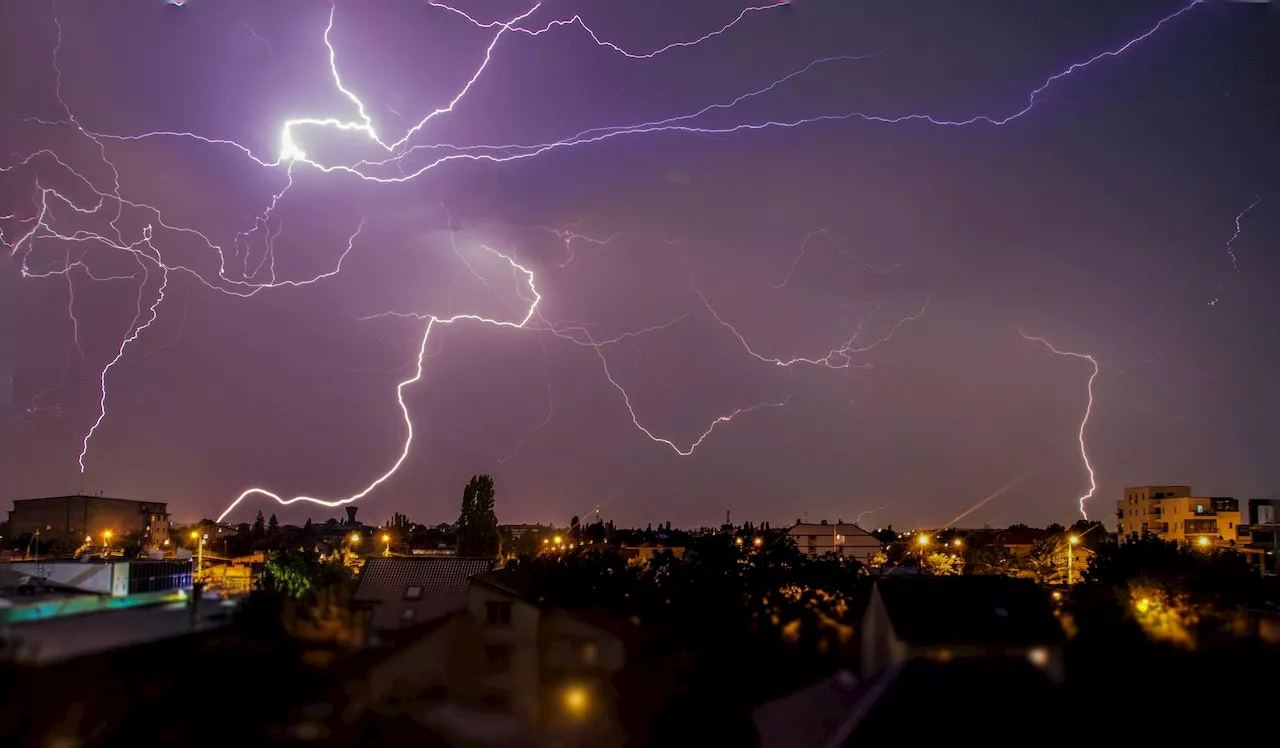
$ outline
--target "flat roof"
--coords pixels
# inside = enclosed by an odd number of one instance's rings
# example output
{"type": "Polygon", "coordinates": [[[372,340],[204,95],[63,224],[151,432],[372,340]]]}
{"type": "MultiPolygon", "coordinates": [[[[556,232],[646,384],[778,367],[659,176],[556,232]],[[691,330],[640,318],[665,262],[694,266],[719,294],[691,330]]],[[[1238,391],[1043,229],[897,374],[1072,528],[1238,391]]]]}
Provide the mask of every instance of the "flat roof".
{"type": "Polygon", "coordinates": [[[65,499],[92,499],[102,501],[114,501],[141,504],[154,504],[167,506],[168,502],[143,499],[127,499],[103,496],[96,496],[80,494],[73,494],[71,495],[63,495],[21,499],[14,499],[13,502],[15,506],[20,503],[45,501],[65,499]]]}

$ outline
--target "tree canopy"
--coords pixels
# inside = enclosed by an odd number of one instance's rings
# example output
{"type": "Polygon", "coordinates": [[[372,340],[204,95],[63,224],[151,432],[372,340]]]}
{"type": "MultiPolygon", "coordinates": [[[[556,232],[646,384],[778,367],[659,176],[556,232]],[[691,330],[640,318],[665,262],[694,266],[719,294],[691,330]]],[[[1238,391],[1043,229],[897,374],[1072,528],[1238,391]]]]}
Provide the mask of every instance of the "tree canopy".
{"type": "Polygon", "coordinates": [[[496,557],[499,552],[500,541],[498,531],[498,522],[495,509],[495,496],[493,480],[489,475],[473,476],[464,489],[463,494],[457,532],[457,555],[463,557],[496,557]]]}

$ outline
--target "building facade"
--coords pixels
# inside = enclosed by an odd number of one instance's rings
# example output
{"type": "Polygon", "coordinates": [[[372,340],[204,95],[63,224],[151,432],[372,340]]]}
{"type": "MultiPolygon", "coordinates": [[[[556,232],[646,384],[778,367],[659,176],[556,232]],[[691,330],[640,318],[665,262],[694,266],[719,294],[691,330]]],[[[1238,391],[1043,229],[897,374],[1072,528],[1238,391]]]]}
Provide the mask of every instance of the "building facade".
{"type": "Polygon", "coordinates": [[[40,533],[42,537],[90,537],[97,543],[109,532],[115,539],[134,533],[140,533],[145,544],[161,545],[167,539],[170,521],[166,503],[120,499],[95,496],[74,495],[68,496],[15,500],[8,517],[11,536],[40,533]]]}
{"type": "Polygon", "coordinates": [[[857,525],[844,523],[828,524],[824,521],[818,524],[799,523],[789,529],[789,533],[801,551],[810,556],[818,556],[833,553],[854,558],[865,564],[870,563],[873,557],[882,550],[880,541],[857,525]]]}
{"type": "Polygon", "coordinates": [[[1193,497],[1190,486],[1142,486],[1124,488],[1124,497],[1117,505],[1118,528],[1121,542],[1131,534],[1151,534],[1169,541],[1202,545],[1223,545],[1234,544],[1238,535],[1241,517],[1238,499],[1228,497],[1193,497]]]}

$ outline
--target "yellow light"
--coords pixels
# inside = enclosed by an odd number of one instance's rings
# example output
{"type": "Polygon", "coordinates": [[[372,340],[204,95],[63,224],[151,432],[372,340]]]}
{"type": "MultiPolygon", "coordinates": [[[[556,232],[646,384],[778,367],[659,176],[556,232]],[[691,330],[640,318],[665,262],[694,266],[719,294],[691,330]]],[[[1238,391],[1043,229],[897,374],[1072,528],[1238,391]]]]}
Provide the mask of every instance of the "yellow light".
{"type": "Polygon", "coordinates": [[[924,546],[928,545],[930,541],[929,540],[928,536],[922,534],[918,537],[917,541],[919,545],[924,546]]]}
{"type": "Polygon", "coordinates": [[[1210,543],[1210,539],[1206,536],[1200,536],[1197,541],[1200,546],[1208,546],[1210,543]]]}
{"type": "Polygon", "coordinates": [[[544,538],[542,541],[543,544],[547,544],[550,542],[549,539],[544,538]]]}
{"type": "Polygon", "coordinates": [[[1080,540],[1078,536],[1073,535],[1069,537],[1069,543],[1073,545],[1078,544],[1080,540]]]}
{"type": "Polygon", "coordinates": [[[1054,591],[1052,594],[1053,599],[1057,600],[1061,600],[1062,598],[1062,593],[1059,591],[1054,591]]]}
{"type": "Polygon", "coordinates": [[[561,536],[557,535],[554,537],[554,541],[557,545],[562,543],[562,539],[561,536]]]}
{"type": "Polygon", "coordinates": [[[112,531],[108,530],[103,532],[104,538],[109,538],[113,535],[112,531]]]}
{"type": "Polygon", "coordinates": [[[762,545],[763,543],[763,539],[759,537],[757,537],[753,539],[753,545],[757,546],[758,547],[762,545]]]}
{"type": "Polygon", "coordinates": [[[586,712],[589,705],[589,695],[584,687],[578,686],[573,686],[565,689],[563,695],[563,699],[566,710],[575,716],[579,716],[586,712]]]}
{"type": "Polygon", "coordinates": [[[86,543],[90,543],[93,541],[92,540],[91,536],[86,536],[85,541],[86,543]]]}
{"type": "Polygon", "coordinates": [[[199,533],[197,531],[193,531],[189,534],[192,539],[196,539],[198,537],[199,533]]]}
{"type": "Polygon", "coordinates": [[[353,544],[357,544],[360,540],[360,535],[354,532],[350,537],[350,542],[353,544]]]}
{"type": "Polygon", "coordinates": [[[962,545],[962,540],[958,538],[953,541],[953,545],[956,547],[961,547],[962,545]]]}
{"type": "Polygon", "coordinates": [[[382,534],[382,539],[384,543],[389,543],[390,537],[388,534],[382,534]]]}
{"type": "Polygon", "coordinates": [[[740,546],[743,545],[743,538],[739,537],[735,539],[735,543],[740,546]]]}

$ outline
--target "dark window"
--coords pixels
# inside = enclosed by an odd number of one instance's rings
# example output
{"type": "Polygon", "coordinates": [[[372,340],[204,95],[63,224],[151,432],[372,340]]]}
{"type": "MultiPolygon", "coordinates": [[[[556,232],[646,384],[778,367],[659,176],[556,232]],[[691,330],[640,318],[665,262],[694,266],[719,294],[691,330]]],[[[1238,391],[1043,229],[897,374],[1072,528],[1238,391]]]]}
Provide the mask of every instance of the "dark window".
{"type": "Polygon", "coordinates": [[[511,614],[512,604],[509,602],[486,602],[486,610],[487,622],[491,625],[502,625],[511,623],[511,614]]]}
{"type": "Polygon", "coordinates": [[[489,674],[507,673],[510,668],[510,648],[502,645],[486,645],[485,652],[489,674]]]}
{"type": "Polygon", "coordinates": [[[406,588],[404,595],[404,599],[409,600],[419,600],[422,598],[423,590],[422,586],[410,586],[406,588]]]}

